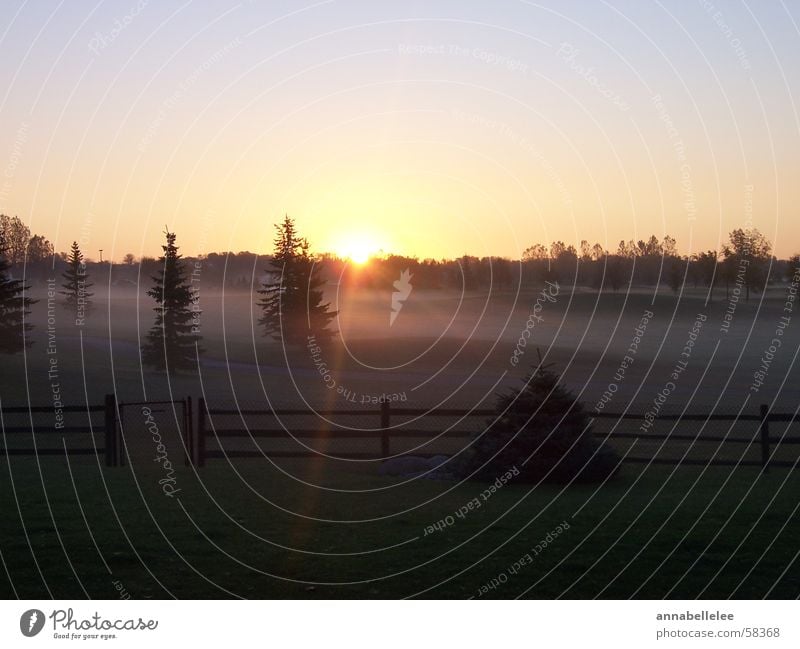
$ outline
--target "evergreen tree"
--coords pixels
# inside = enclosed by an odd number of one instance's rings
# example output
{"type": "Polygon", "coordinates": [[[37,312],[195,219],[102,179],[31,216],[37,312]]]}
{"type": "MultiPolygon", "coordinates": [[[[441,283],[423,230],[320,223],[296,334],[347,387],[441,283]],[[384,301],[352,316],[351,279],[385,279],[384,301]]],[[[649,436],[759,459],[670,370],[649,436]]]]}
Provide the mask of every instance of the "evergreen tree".
{"type": "Polygon", "coordinates": [[[29,307],[36,302],[25,295],[29,287],[25,286],[21,280],[12,279],[9,275],[10,264],[7,259],[7,242],[4,232],[0,230],[0,353],[12,354],[21,351],[33,343],[26,335],[34,326],[24,321],[26,315],[30,313],[29,307]]]}
{"type": "Polygon", "coordinates": [[[164,253],[160,258],[161,268],[158,275],[152,277],[154,284],[147,294],[157,302],[155,323],[147,335],[146,343],[142,347],[142,357],[143,363],[160,370],[166,370],[171,376],[181,369],[192,369],[196,364],[197,355],[203,351],[197,344],[201,338],[198,334],[200,312],[197,308],[197,297],[193,291],[176,245],[176,234],[166,231],[166,245],[162,246],[164,253]]]}
{"type": "Polygon", "coordinates": [[[304,344],[309,335],[314,335],[319,343],[328,340],[336,333],[327,327],[338,312],[330,311],[330,303],[323,303],[323,288],[326,281],[320,277],[321,265],[310,255],[308,241],[298,235],[293,219],[286,216],[283,222],[277,226],[272,263],[272,272],[276,279],[263,282],[259,294],[264,297],[256,303],[263,309],[259,324],[263,327],[265,336],[270,336],[287,344],[304,344]]]}
{"type": "Polygon", "coordinates": [[[600,482],[615,474],[619,465],[619,459],[613,450],[597,441],[591,433],[591,419],[570,391],[559,381],[559,377],[547,367],[539,365],[526,379],[523,388],[498,396],[495,408],[497,414],[488,424],[487,429],[477,435],[457,470],[462,477],[493,481],[508,471],[519,470],[516,481],[566,483],[573,482],[600,482]]]}
{"type": "Polygon", "coordinates": [[[88,313],[91,307],[91,298],[93,294],[88,290],[93,284],[89,282],[83,255],[77,242],[73,242],[67,260],[67,268],[62,275],[66,283],[62,284],[63,290],[59,292],[65,297],[65,303],[69,309],[75,311],[76,315],[88,313]]]}

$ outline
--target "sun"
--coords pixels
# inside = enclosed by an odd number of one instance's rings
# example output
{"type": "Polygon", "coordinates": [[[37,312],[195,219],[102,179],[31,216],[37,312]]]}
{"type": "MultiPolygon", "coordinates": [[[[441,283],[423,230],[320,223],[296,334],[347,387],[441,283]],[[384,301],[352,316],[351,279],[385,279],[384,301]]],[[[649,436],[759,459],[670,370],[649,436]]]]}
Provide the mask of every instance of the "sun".
{"type": "Polygon", "coordinates": [[[342,240],[336,249],[338,257],[349,259],[354,264],[361,265],[366,263],[379,252],[379,246],[372,240],[365,237],[350,236],[342,240]]]}
{"type": "Polygon", "coordinates": [[[353,262],[360,265],[365,263],[370,260],[371,255],[369,251],[363,250],[358,250],[351,253],[350,258],[353,262]]]}

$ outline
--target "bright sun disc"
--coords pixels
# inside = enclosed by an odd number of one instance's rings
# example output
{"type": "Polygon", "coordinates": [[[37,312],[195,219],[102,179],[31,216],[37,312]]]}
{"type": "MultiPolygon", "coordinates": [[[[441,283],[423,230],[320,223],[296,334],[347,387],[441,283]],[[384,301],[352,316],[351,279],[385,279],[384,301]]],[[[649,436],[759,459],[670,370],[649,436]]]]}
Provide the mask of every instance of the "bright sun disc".
{"type": "Polygon", "coordinates": [[[364,264],[377,252],[377,248],[372,242],[364,240],[352,239],[345,242],[340,246],[338,255],[351,261],[356,264],[364,264]]]}

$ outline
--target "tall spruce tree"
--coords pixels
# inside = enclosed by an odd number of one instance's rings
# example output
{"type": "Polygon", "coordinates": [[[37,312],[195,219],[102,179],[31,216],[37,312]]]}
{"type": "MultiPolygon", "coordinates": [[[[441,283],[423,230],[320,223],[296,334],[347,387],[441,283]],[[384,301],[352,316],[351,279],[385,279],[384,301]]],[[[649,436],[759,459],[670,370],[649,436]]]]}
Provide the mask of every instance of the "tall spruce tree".
{"type": "Polygon", "coordinates": [[[21,281],[10,277],[10,264],[7,259],[7,241],[4,233],[0,229],[0,353],[13,354],[18,352],[31,345],[32,341],[26,335],[34,327],[29,323],[25,322],[25,316],[30,313],[30,306],[37,301],[26,297],[27,286],[21,281]]]}
{"type": "Polygon", "coordinates": [[[275,238],[271,272],[277,279],[264,281],[258,293],[264,297],[257,302],[262,310],[262,316],[259,320],[265,335],[288,344],[304,344],[309,335],[314,335],[318,342],[325,342],[337,333],[329,328],[330,321],[338,314],[330,309],[330,303],[323,303],[323,288],[326,281],[320,276],[321,266],[310,254],[308,241],[298,235],[294,221],[287,215],[282,223],[275,226],[277,233],[275,238]]]}
{"type": "Polygon", "coordinates": [[[70,310],[75,312],[77,320],[79,315],[88,313],[91,308],[93,294],[88,290],[93,284],[89,282],[83,255],[77,242],[73,242],[67,261],[67,267],[62,276],[66,282],[62,286],[64,290],[60,291],[61,295],[65,296],[65,303],[70,310]]]}
{"type": "Polygon", "coordinates": [[[160,259],[161,269],[157,275],[152,277],[154,284],[147,294],[157,302],[155,323],[147,335],[146,341],[142,348],[142,362],[159,370],[165,370],[171,375],[181,370],[193,368],[196,364],[197,354],[203,351],[198,344],[201,337],[198,332],[200,312],[197,306],[197,296],[193,291],[176,244],[176,235],[166,230],[166,245],[162,246],[164,253],[160,259]]]}

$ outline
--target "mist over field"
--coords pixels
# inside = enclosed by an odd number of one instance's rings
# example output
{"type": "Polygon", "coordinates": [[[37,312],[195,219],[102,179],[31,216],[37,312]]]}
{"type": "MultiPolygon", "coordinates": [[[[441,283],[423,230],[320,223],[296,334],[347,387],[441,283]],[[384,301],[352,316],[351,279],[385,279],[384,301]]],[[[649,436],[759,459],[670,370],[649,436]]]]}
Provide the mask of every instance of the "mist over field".
{"type": "Polygon", "coordinates": [[[470,407],[482,403],[504,387],[515,386],[540,359],[553,365],[587,405],[593,408],[611,383],[614,394],[602,407],[612,412],[644,411],[663,388],[680,357],[699,314],[705,317],[679,381],[662,407],[676,412],[755,412],[762,401],[793,410],[800,397],[795,357],[800,341],[800,327],[795,322],[785,328],[779,353],[774,354],[762,385],[753,384],[783,314],[787,287],[777,287],[733,304],[719,287],[708,305],[706,290],[686,289],[679,298],[667,289],[637,289],[628,293],[600,292],[560,285],[557,294],[542,301],[543,286],[520,291],[487,292],[413,291],[390,326],[391,292],[329,287],[325,299],[339,312],[334,324],[340,335],[315,358],[308,346],[285,346],[263,335],[258,325],[257,295],[248,291],[201,289],[199,303],[203,352],[197,370],[167,377],[140,365],[139,348],[153,318],[153,299],[133,288],[98,287],[93,309],[82,326],[77,326],[57,299],[54,325],[49,328],[46,286],[30,291],[37,300],[27,321],[35,325],[32,348],[5,361],[6,373],[26,379],[12,382],[3,390],[5,402],[48,403],[50,382],[48,375],[54,345],[66,401],[83,401],[85,392],[97,398],[114,387],[122,400],[205,394],[210,401],[267,405],[374,404],[381,395],[394,396],[409,406],[430,407],[439,404],[470,407]],[[320,373],[320,361],[330,372],[336,387],[320,373]],[[730,304],[734,310],[729,326],[723,327],[730,304]]]}

